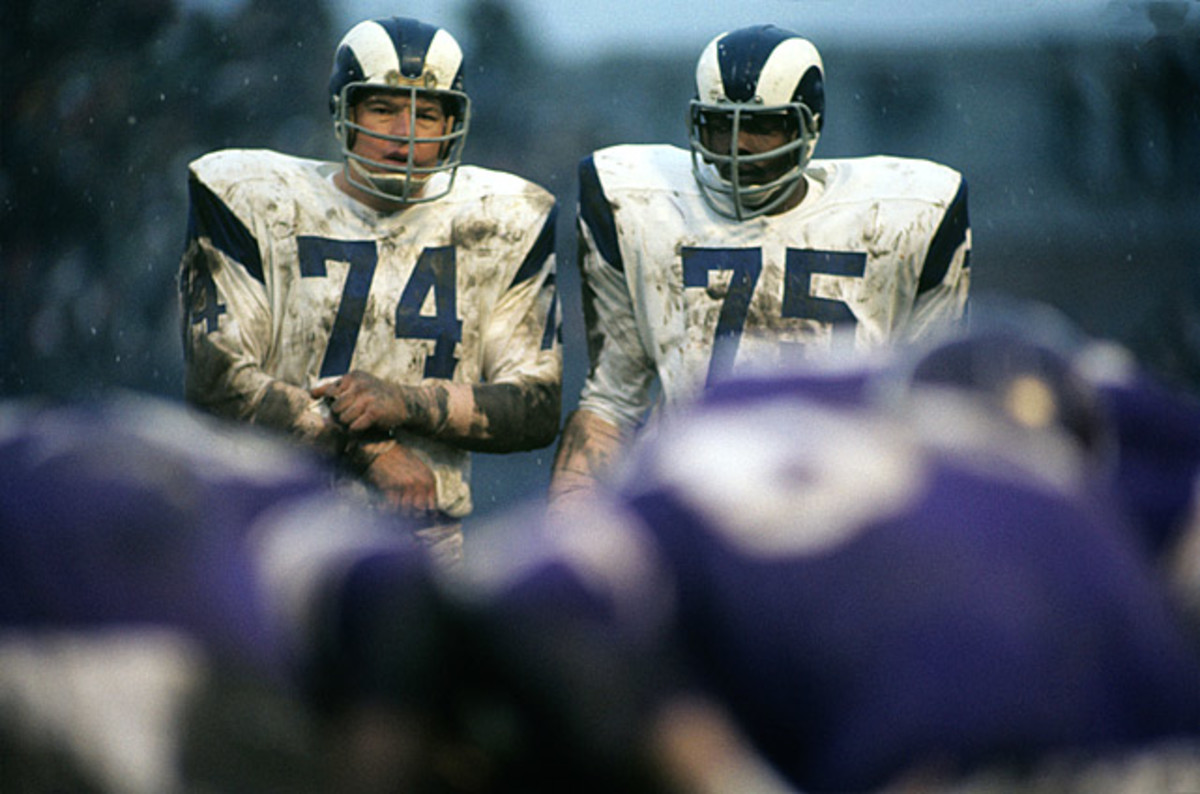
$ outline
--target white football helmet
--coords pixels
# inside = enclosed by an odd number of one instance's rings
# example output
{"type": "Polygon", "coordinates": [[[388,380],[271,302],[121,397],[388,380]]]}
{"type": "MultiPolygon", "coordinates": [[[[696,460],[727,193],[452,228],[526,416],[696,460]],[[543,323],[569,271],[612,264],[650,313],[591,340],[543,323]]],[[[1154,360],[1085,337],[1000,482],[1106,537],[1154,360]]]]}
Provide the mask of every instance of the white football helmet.
{"type": "Polygon", "coordinates": [[[395,17],[361,22],[347,32],[336,49],[329,88],[335,131],[343,151],[346,178],[365,192],[385,199],[407,203],[428,202],[446,195],[452,187],[469,126],[470,101],[463,89],[463,56],[459,44],[446,30],[408,18],[395,17]],[[368,132],[351,119],[357,93],[365,89],[409,94],[411,115],[408,136],[392,136],[368,132]],[[411,160],[403,166],[369,160],[351,151],[357,134],[370,134],[396,143],[407,144],[411,153],[418,143],[440,142],[443,151],[436,167],[416,167],[411,160]],[[416,130],[416,106],[418,97],[438,99],[454,121],[451,131],[438,137],[418,137],[416,130]]]}
{"type": "Polygon", "coordinates": [[[768,213],[784,204],[800,185],[805,166],[811,158],[823,125],[824,105],[823,62],[815,46],[800,36],[767,24],[726,32],[713,39],[702,52],[696,67],[696,96],[690,104],[689,139],[693,163],[693,174],[707,203],[722,216],[742,220],[768,213]],[[774,116],[793,137],[782,146],[760,153],[739,152],[739,131],[754,124],[755,120],[774,116]],[[764,183],[755,183],[752,172],[781,157],[791,161],[784,172],[764,183]],[[714,150],[710,130],[719,125],[728,132],[728,150],[714,150]]]}

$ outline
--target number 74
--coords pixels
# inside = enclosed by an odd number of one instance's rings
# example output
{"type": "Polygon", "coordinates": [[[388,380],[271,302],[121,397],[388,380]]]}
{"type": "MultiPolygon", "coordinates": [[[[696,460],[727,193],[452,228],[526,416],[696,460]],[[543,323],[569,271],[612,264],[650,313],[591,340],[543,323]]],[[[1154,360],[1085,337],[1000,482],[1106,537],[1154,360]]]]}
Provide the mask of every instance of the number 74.
{"type": "MultiPolygon", "coordinates": [[[[423,250],[397,304],[395,312],[395,337],[435,340],[434,352],[425,361],[424,377],[451,378],[456,364],[454,350],[462,335],[462,322],[457,314],[455,248],[447,246],[423,250]],[[427,317],[420,313],[422,305],[431,291],[434,296],[435,315],[427,317]]],[[[356,344],[377,262],[377,251],[375,241],[344,241],[301,236],[297,241],[301,274],[305,277],[327,277],[326,262],[332,260],[348,262],[349,270],[320,372],[320,377],[344,374],[348,371],[356,344]]]]}

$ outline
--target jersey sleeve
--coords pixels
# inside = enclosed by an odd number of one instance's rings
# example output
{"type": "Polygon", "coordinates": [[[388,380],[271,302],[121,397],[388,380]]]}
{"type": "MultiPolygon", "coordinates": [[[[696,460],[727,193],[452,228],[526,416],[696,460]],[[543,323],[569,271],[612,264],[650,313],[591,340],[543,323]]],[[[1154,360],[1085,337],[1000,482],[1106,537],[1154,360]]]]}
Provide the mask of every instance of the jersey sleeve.
{"type": "Polygon", "coordinates": [[[969,293],[971,236],[967,203],[967,183],[959,176],[957,187],[934,232],[921,267],[914,304],[907,325],[900,329],[900,338],[906,341],[921,339],[962,323],[965,319],[969,293]]]}
{"type": "Polygon", "coordinates": [[[528,225],[539,230],[531,245],[526,248],[521,263],[507,288],[499,297],[484,333],[482,373],[486,383],[560,383],[562,370],[561,323],[556,281],[555,234],[558,207],[551,201],[528,225]]]}
{"type": "Polygon", "coordinates": [[[264,252],[254,229],[205,179],[202,163],[190,171],[188,241],[180,266],[179,282],[185,365],[185,391],[188,401],[222,416],[272,425],[289,425],[291,417],[274,418],[264,415],[264,398],[274,379],[263,369],[272,344],[272,324],[264,252]]]}
{"type": "Polygon", "coordinates": [[[646,352],[638,328],[633,301],[626,278],[625,267],[618,241],[613,209],[606,196],[592,156],[582,160],[579,170],[580,191],[578,213],[579,259],[590,368],[578,405],[627,430],[639,424],[651,404],[651,388],[656,372],[653,360],[646,352]]]}

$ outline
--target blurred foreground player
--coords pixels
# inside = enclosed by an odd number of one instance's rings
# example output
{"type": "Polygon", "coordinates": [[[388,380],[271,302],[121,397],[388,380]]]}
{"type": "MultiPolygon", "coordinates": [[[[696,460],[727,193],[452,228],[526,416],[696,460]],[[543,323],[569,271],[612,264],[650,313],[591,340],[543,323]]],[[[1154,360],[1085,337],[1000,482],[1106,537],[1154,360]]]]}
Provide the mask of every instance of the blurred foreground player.
{"type": "Polygon", "coordinates": [[[806,398],[843,404],[864,404],[878,395],[881,384],[896,384],[900,376],[967,389],[1000,409],[1012,409],[998,401],[997,384],[1013,379],[1013,371],[1043,366],[1045,377],[1057,370],[1061,401],[1067,401],[1057,412],[1043,415],[1026,406],[1021,421],[1062,424],[1089,450],[1087,460],[1102,485],[1107,482],[1151,554],[1159,558],[1179,543],[1191,512],[1200,507],[1194,484],[1200,476],[1200,397],[1160,378],[1121,344],[1087,335],[1059,310],[1045,304],[985,294],[974,299],[969,335],[951,335],[928,356],[920,355],[934,343],[922,343],[899,359],[887,350],[868,356],[835,357],[761,378],[748,374],[728,384],[714,384],[707,399],[714,401],[792,393],[806,398]],[[896,368],[908,358],[918,370],[896,368]]]}
{"type": "Polygon", "coordinates": [[[428,720],[407,720],[422,699],[396,682],[430,681],[423,665],[442,666],[429,604],[431,570],[425,551],[394,518],[331,494],[325,469],[307,456],[244,428],[231,428],[147,398],[124,398],[93,405],[54,406],[9,402],[0,411],[0,791],[56,791],[160,794],[187,791],[374,791],[377,779],[414,786],[424,780],[411,756],[428,738],[428,720]],[[406,642],[387,645],[387,669],[370,665],[357,641],[373,648],[403,629],[406,642]],[[386,632],[357,615],[354,602],[371,590],[386,632]],[[386,740],[386,755],[371,750],[386,740]]]}
{"type": "Polygon", "coordinates": [[[989,379],[980,397],[956,383],[912,387],[889,366],[852,376],[729,383],[640,449],[619,491],[600,496],[570,524],[545,524],[537,509],[498,520],[465,570],[444,581],[402,527],[327,492],[321,467],[276,445],[159,405],[48,409],[9,406],[0,415],[0,684],[0,788],[162,792],[177,789],[328,791],[756,791],[851,790],[1029,779],[1021,772],[1068,759],[1086,769],[1147,753],[1158,774],[1194,771],[1200,719],[1200,664],[1156,570],[1093,475],[1094,404],[1062,368],[1018,345],[981,363],[1023,363],[1021,372],[989,379]],[[859,400],[821,401],[857,378],[859,400]]]}
{"type": "MultiPolygon", "coordinates": [[[[537,667],[503,667],[511,640],[536,637],[533,624],[506,625],[499,610],[483,620],[445,595],[442,568],[395,518],[330,492],[321,462],[273,439],[153,399],[126,397],[89,405],[4,404],[0,416],[0,792],[57,791],[138,794],[209,791],[387,794],[398,792],[691,792],[678,786],[651,744],[640,742],[630,706],[652,689],[629,666],[626,643],[609,643],[603,634],[578,636],[594,653],[537,667]],[[604,706],[604,719],[584,724],[559,718],[558,697],[604,706]],[[580,662],[593,672],[568,691],[553,685],[574,680],[580,662]]],[[[676,710],[675,744],[711,720],[704,709],[676,710]]]]}
{"type": "MultiPolygon", "coordinates": [[[[1161,776],[1200,775],[1200,655],[1157,564],[1118,502],[1096,459],[1105,455],[1106,418],[1089,383],[1053,352],[1019,337],[955,340],[919,359],[859,372],[726,383],[639,448],[613,492],[598,495],[586,510],[526,528],[521,546],[511,524],[500,524],[486,553],[469,566],[468,599],[504,616],[504,626],[537,626],[541,642],[515,642],[507,649],[515,664],[536,667],[602,629],[613,644],[637,648],[648,633],[663,636],[679,671],[641,705],[648,725],[664,704],[692,696],[722,705],[764,758],[801,791],[912,790],[953,784],[992,769],[1015,790],[1038,790],[1032,770],[1057,764],[1081,781],[1105,764],[1156,763],[1161,776]],[[858,400],[828,399],[854,382],[858,400]]],[[[1146,777],[1118,778],[1136,792],[1146,777]]]]}

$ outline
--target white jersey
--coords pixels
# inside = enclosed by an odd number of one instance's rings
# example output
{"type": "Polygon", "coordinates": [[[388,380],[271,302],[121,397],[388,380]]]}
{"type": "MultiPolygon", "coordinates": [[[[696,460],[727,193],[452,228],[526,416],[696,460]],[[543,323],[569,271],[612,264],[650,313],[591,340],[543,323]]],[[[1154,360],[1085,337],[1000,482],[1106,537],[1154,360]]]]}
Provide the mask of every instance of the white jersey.
{"type": "Polygon", "coordinates": [[[964,317],[968,293],[970,240],[965,183],[958,171],[927,161],[889,157],[811,161],[805,172],[809,190],[800,205],[783,214],[736,221],[715,214],[704,201],[692,177],[690,152],[666,145],[626,145],[599,150],[581,163],[579,207],[582,269],[592,363],[579,405],[625,428],[644,419],[656,375],[666,407],[693,396],[706,384],[739,368],[768,366],[830,348],[842,337],[863,349],[920,338],[964,317]]]}
{"type": "MultiPolygon", "coordinates": [[[[262,419],[264,393],[273,379],[308,388],[320,379],[359,369],[391,382],[416,385],[429,378],[468,383],[560,381],[562,369],[554,272],[554,197],[541,187],[509,174],[468,166],[459,167],[452,192],[435,202],[411,205],[400,213],[382,214],[345,195],[331,180],[341,165],[297,158],[265,150],[229,150],[206,155],[191,164],[189,245],[181,267],[188,399],[225,416],[262,419]]],[[[430,463],[437,480],[438,509],[456,518],[471,512],[468,453],[424,437],[404,436],[401,440],[430,463]]]]}

